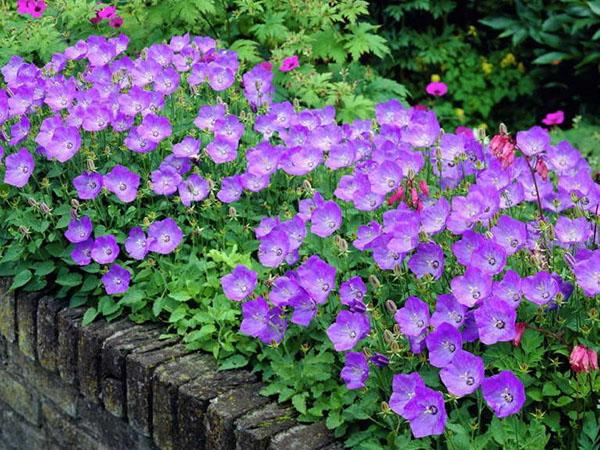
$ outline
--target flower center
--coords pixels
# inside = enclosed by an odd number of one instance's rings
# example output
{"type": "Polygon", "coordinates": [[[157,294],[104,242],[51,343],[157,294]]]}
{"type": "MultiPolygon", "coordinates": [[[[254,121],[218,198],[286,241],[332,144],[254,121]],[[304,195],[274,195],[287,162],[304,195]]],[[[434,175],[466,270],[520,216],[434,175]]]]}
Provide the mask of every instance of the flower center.
{"type": "Polygon", "coordinates": [[[120,191],[125,191],[127,189],[127,185],[125,183],[121,182],[122,183],[119,183],[118,187],[120,191]]]}
{"type": "Polygon", "coordinates": [[[502,397],[506,403],[512,403],[514,399],[513,395],[510,393],[505,391],[505,392],[502,393],[502,397]]]}
{"type": "Polygon", "coordinates": [[[506,324],[505,323],[504,321],[497,319],[495,321],[495,327],[499,329],[504,329],[506,324]]]}
{"type": "Polygon", "coordinates": [[[469,386],[472,386],[475,382],[475,381],[474,377],[470,376],[469,375],[466,379],[465,383],[469,386]]]}
{"type": "Polygon", "coordinates": [[[435,415],[438,413],[438,409],[437,406],[433,405],[431,405],[426,408],[425,412],[430,414],[435,415]]]}

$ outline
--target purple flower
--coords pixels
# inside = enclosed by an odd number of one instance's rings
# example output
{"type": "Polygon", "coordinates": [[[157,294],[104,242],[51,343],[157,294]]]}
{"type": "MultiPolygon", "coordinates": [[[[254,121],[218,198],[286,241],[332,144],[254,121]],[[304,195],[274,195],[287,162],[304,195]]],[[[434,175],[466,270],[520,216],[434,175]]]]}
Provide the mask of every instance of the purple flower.
{"type": "Polygon", "coordinates": [[[457,351],[461,350],[462,346],[462,340],[461,333],[451,324],[444,322],[434,331],[426,336],[426,343],[429,353],[429,362],[434,366],[439,368],[447,366],[453,359],[457,351]]]}
{"type": "Polygon", "coordinates": [[[183,157],[188,158],[197,156],[199,152],[200,146],[200,141],[189,136],[186,136],[180,143],[173,145],[172,150],[172,154],[178,157],[183,157]]]}
{"type": "Polygon", "coordinates": [[[522,280],[521,287],[524,295],[526,299],[538,305],[544,305],[551,301],[559,291],[559,285],[549,272],[541,271],[533,275],[527,277],[522,280]]]}
{"type": "Polygon", "coordinates": [[[311,232],[322,238],[328,237],[336,231],[341,226],[342,220],[342,211],[335,201],[326,201],[314,210],[311,217],[311,232]]]}
{"type": "Polygon", "coordinates": [[[389,360],[386,356],[380,353],[374,353],[376,354],[369,358],[369,361],[379,368],[382,368],[388,366],[390,361],[389,360]]]}
{"type": "Polygon", "coordinates": [[[475,268],[468,268],[463,276],[456,277],[450,282],[452,293],[458,302],[468,307],[472,307],[478,302],[484,299],[490,295],[492,288],[492,279],[490,275],[486,274],[475,268]]]}
{"type": "Polygon", "coordinates": [[[279,277],[274,280],[268,297],[269,297],[270,302],[276,306],[286,306],[290,305],[292,300],[297,297],[302,296],[308,297],[308,295],[296,280],[295,275],[291,272],[289,276],[283,276],[279,277]]]}
{"type": "Polygon", "coordinates": [[[573,269],[577,282],[583,290],[585,294],[591,297],[600,294],[600,250],[596,250],[587,257],[576,262],[573,269]]]}
{"type": "Polygon", "coordinates": [[[298,249],[302,244],[306,236],[306,225],[302,219],[297,215],[291,219],[287,221],[281,223],[279,228],[284,232],[287,233],[289,244],[289,248],[290,252],[298,249]]]}
{"type": "Polygon", "coordinates": [[[233,161],[237,158],[237,146],[229,140],[224,138],[220,136],[216,136],[214,140],[206,146],[206,152],[214,163],[221,164],[233,161]]]}
{"type": "Polygon", "coordinates": [[[35,162],[30,152],[27,149],[23,148],[17,152],[7,156],[5,159],[5,163],[6,169],[4,177],[4,183],[20,188],[27,184],[35,168],[35,162]]]}
{"type": "Polygon", "coordinates": [[[140,182],[140,176],[137,174],[131,171],[126,167],[121,165],[115,165],[110,172],[103,177],[103,184],[106,189],[116,195],[122,202],[129,203],[135,200],[140,182]]]}
{"type": "Polygon", "coordinates": [[[366,249],[375,239],[381,235],[381,226],[377,221],[372,221],[368,224],[359,227],[357,231],[357,239],[353,243],[354,247],[362,251],[366,249]]]}
{"type": "Polygon", "coordinates": [[[484,242],[484,237],[481,235],[470,230],[466,230],[462,235],[462,239],[452,244],[452,251],[459,263],[465,266],[469,266],[471,263],[472,255],[484,242]]]}
{"type": "Polygon", "coordinates": [[[138,132],[141,137],[152,143],[158,143],[172,134],[172,128],[170,122],[166,117],[158,116],[154,114],[147,114],[138,128],[138,132]]]}
{"type": "Polygon", "coordinates": [[[457,328],[458,328],[464,323],[467,310],[465,306],[459,303],[453,295],[449,294],[439,294],[437,300],[435,310],[431,317],[430,323],[433,327],[437,327],[443,323],[447,323],[457,328]]]}
{"type": "Polygon", "coordinates": [[[231,273],[222,277],[220,281],[226,297],[231,300],[240,301],[251,295],[255,288],[257,283],[257,273],[249,269],[243,265],[237,265],[231,273]]]}
{"type": "Polygon", "coordinates": [[[493,288],[494,296],[499,298],[505,301],[514,308],[517,308],[520,303],[522,295],[521,287],[522,281],[520,276],[515,272],[511,270],[507,270],[502,280],[498,282],[494,282],[493,288]]]}
{"type": "Polygon", "coordinates": [[[340,299],[342,304],[348,306],[352,307],[354,304],[359,303],[364,304],[364,297],[367,291],[367,287],[360,276],[355,276],[342,283],[341,284],[339,290],[340,299]]]}
{"type": "Polygon", "coordinates": [[[444,267],[444,255],[443,251],[439,245],[435,243],[423,243],[418,246],[416,251],[408,262],[409,269],[419,278],[421,278],[427,274],[431,275],[434,279],[439,279],[443,273],[444,267]]]}
{"type": "Polygon", "coordinates": [[[91,238],[87,240],[76,244],[75,245],[71,253],[71,258],[76,264],[80,266],[84,266],[90,264],[92,260],[91,254],[94,243],[94,240],[91,238]]]}
{"type": "Polygon", "coordinates": [[[89,239],[92,233],[93,227],[91,219],[87,216],[83,216],[79,219],[73,219],[69,222],[68,227],[64,235],[70,243],[77,243],[85,241],[89,239]]]}
{"type": "Polygon", "coordinates": [[[217,198],[221,201],[225,203],[231,203],[237,201],[241,196],[243,189],[240,175],[233,175],[235,176],[225,177],[221,180],[221,189],[217,194],[217,198]]]}
{"type": "Polygon", "coordinates": [[[183,233],[173,218],[166,218],[164,219],[153,223],[149,226],[148,235],[150,239],[149,250],[160,254],[168,254],[175,250],[183,238],[183,233]]]}
{"type": "Polygon", "coordinates": [[[516,135],[516,143],[519,149],[527,156],[533,156],[547,150],[550,144],[550,136],[547,130],[539,126],[535,126],[526,131],[519,131],[516,135]]]}
{"type": "Polygon", "coordinates": [[[563,244],[570,245],[582,243],[589,239],[593,231],[592,227],[588,221],[583,217],[572,219],[562,216],[557,219],[557,221],[554,229],[556,238],[563,244]]]}
{"type": "Polygon", "coordinates": [[[400,416],[404,417],[404,410],[407,403],[415,396],[415,392],[417,388],[422,388],[426,387],[419,373],[415,372],[408,374],[397,374],[393,376],[392,385],[392,393],[389,401],[389,405],[392,410],[400,416]]]}
{"type": "Polygon", "coordinates": [[[314,301],[319,304],[325,303],[331,291],[335,288],[336,284],[335,280],[336,274],[336,269],[322,260],[317,256],[313,255],[302,264],[297,270],[298,280],[300,284],[309,294],[314,301]]]}
{"type": "Polygon", "coordinates": [[[112,235],[105,235],[97,238],[94,242],[91,252],[91,257],[96,263],[103,264],[109,264],[115,261],[119,254],[119,248],[117,244],[116,238],[112,235]]]}
{"type": "Polygon", "coordinates": [[[199,175],[197,174],[192,174],[185,180],[181,182],[178,186],[179,195],[183,204],[188,207],[191,206],[192,202],[196,202],[204,200],[209,195],[210,187],[208,181],[199,175]]]}
{"type": "Polygon", "coordinates": [[[181,176],[173,166],[165,166],[157,170],[156,170],[151,173],[151,187],[154,193],[161,195],[171,195],[175,193],[182,179],[181,176]]]}
{"type": "Polygon", "coordinates": [[[305,290],[301,288],[300,294],[297,295],[290,299],[290,304],[294,309],[291,320],[294,323],[304,327],[308,326],[315,316],[317,312],[317,305],[313,299],[308,294],[305,290]]]}
{"type": "Polygon", "coordinates": [[[228,88],[234,83],[235,79],[235,74],[230,68],[222,66],[213,62],[208,65],[208,82],[212,89],[218,92],[224,90],[228,88]]]}
{"type": "Polygon", "coordinates": [[[152,239],[147,238],[143,230],[139,227],[133,227],[130,231],[128,236],[125,241],[125,248],[129,256],[137,260],[143,260],[146,256],[149,251],[149,247],[152,239]]]}
{"type": "Polygon", "coordinates": [[[105,288],[106,293],[110,295],[125,293],[128,290],[131,277],[130,272],[118,264],[113,264],[107,272],[102,276],[101,280],[105,288]]]}
{"type": "Polygon", "coordinates": [[[480,385],[484,377],[484,363],[481,357],[476,356],[464,350],[460,350],[455,355],[451,363],[445,367],[440,372],[440,378],[450,393],[459,397],[473,393],[480,385]]]}
{"type": "Polygon", "coordinates": [[[199,112],[197,117],[194,121],[194,123],[199,129],[209,131],[213,131],[213,128],[217,120],[225,116],[225,104],[218,104],[216,105],[204,105],[199,108],[199,112]]]}
{"type": "Polygon", "coordinates": [[[439,392],[426,387],[416,387],[414,397],[404,406],[404,416],[409,422],[412,433],[415,438],[419,438],[432,435],[439,435],[444,432],[447,415],[444,402],[443,395],[439,392]]]}
{"type": "Polygon", "coordinates": [[[258,252],[258,258],[261,264],[266,267],[277,267],[282,264],[289,251],[289,240],[287,234],[281,230],[276,228],[266,236],[260,239],[260,242],[258,252]]]}
{"type": "Polygon", "coordinates": [[[77,153],[81,146],[81,137],[79,131],[76,127],[71,126],[67,127],[60,127],[54,130],[51,141],[46,147],[46,156],[50,159],[55,159],[62,163],[63,163],[72,158],[77,153]]]}
{"type": "Polygon", "coordinates": [[[503,247],[492,241],[486,240],[473,254],[471,258],[471,266],[482,271],[484,274],[495,275],[502,271],[506,263],[506,253],[503,247]]]}
{"type": "Polygon", "coordinates": [[[88,200],[96,198],[103,186],[103,176],[94,172],[85,172],[73,179],[73,184],[77,192],[78,197],[83,200],[88,200]]]}
{"type": "Polygon", "coordinates": [[[369,376],[369,369],[366,357],[362,352],[348,352],[346,355],[345,365],[341,371],[340,375],[346,385],[346,388],[350,390],[359,389],[364,387],[365,383],[369,376]]]}
{"type": "Polygon", "coordinates": [[[444,229],[450,210],[450,203],[442,196],[436,203],[425,205],[420,214],[421,225],[420,229],[421,231],[431,235],[438,233],[444,229]]]}
{"type": "Polygon", "coordinates": [[[14,146],[18,145],[28,134],[30,129],[30,122],[28,116],[23,116],[20,120],[11,126],[10,131],[10,135],[11,137],[9,141],[9,145],[14,146]]]}
{"type": "Polygon", "coordinates": [[[244,94],[249,103],[255,108],[257,108],[264,104],[269,105],[272,101],[272,96],[274,92],[274,88],[272,84],[273,75],[272,73],[270,63],[262,63],[257,65],[248,72],[243,75],[244,94]]]}
{"type": "Polygon", "coordinates": [[[281,316],[281,310],[278,308],[269,309],[267,302],[261,296],[256,299],[242,304],[242,311],[243,319],[240,328],[240,332],[249,336],[257,337],[263,342],[267,344],[278,343],[283,339],[287,325],[286,321],[281,316]]]}
{"type": "Polygon", "coordinates": [[[488,346],[500,341],[511,341],[515,336],[516,330],[515,326],[516,322],[516,312],[510,305],[503,300],[493,297],[491,297],[484,301],[482,306],[475,310],[474,315],[479,335],[480,341],[488,346]]]}
{"type": "Polygon", "coordinates": [[[493,240],[504,249],[507,255],[512,255],[525,245],[527,238],[527,228],[525,223],[507,216],[501,216],[496,225],[491,230],[493,236],[493,240]]]}
{"type": "Polygon", "coordinates": [[[384,161],[373,171],[369,173],[369,180],[371,184],[371,190],[376,193],[381,195],[385,195],[398,188],[402,180],[402,169],[397,164],[392,161],[384,161]]]}
{"type": "Polygon", "coordinates": [[[350,350],[361,340],[367,336],[370,331],[370,324],[368,316],[362,313],[355,313],[344,310],[339,312],[334,323],[327,328],[327,335],[333,344],[336,351],[343,351],[350,350]]]}
{"type": "Polygon", "coordinates": [[[497,375],[484,379],[481,386],[484,399],[497,417],[503,418],[516,413],[520,411],[525,402],[526,398],[524,386],[522,382],[510,371],[502,371],[497,375]]]}
{"type": "Polygon", "coordinates": [[[267,142],[263,142],[250,149],[246,153],[247,167],[247,171],[252,174],[258,176],[263,176],[270,175],[277,170],[280,153],[279,149],[278,149],[267,142]]]}
{"type": "Polygon", "coordinates": [[[399,326],[402,333],[407,336],[418,336],[426,329],[429,324],[429,306],[423,301],[416,297],[409,297],[402,308],[397,311],[394,317],[395,320],[399,326]]]}

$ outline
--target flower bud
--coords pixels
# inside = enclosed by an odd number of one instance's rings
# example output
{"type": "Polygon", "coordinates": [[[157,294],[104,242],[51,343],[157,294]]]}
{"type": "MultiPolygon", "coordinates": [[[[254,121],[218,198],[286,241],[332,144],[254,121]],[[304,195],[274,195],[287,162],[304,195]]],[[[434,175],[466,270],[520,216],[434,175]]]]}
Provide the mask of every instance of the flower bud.
{"type": "Polygon", "coordinates": [[[70,215],[73,220],[77,220],[79,215],[78,214],[78,210],[74,208],[70,210],[70,215]]]}
{"type": "Polygon", "coordinates": [[[516,331],[515,336],[513,340],[513,344],[515,347],[519,347],[521,342],[522,337],[527,326],[527,324],[523,322],[518,322],[515,327],[516,331]]]}
{"type": "Polygon", "coordinates": [[[96,169],[94,161],[91,159],[87,159],[86,162],[86,164],[88,171],[92,172],[96,171],[96,169]]]}
{"type": "Polygon", "coordinates": [[[391,331],[386,329],[385,331],[384,329],[383,337],[384,341],[389,345],[394,342],[395,342],[395,338],[392,332],[391,331]]]}
{"type": "Polygon", "coordinates": [[[390,345],[390,349],[392,353],[396,354],[401,353],[401,348],[398,342],[392,342],[390,345]]]}
{"type": "Polygon", "coordinates": [[[29,205],[36,208],[39,207],[39,203],[33,198],[30,198],[27,200],[29,205]]]}
{"type": "Polygon", "coordinates": [[[39,206],[40,206],[40,210],[45,214],[50,214],[52,210],[51,209],[45,202],[41,202],[39,206]]]}
{"type": "Polygon", "coordinates": [[[78,209],[80,206],[80,204],[78,200],[76,199],[71,199],[71,205],[74,209],[78,209]]]}
{"type": "Polygon", "coordinates": [[[368,278],[369,283],[370,283],[375,290],[379,289],[381,286],[381,284],[377,277],[374,275],[370,275],[368,278]]]}
{"type": "Polygon", "coordinates": [[[593,350],[586,347],[582,345],[578,345],[573,348],[569,360],[572,370],[577,373],[582,372],[588,372],[598,370],[598,360],[597,353],[593,350]]]}
{"type": "Polygon", "coordinates": [[[313,192],[313,189],[311,184],[310,181],[305,179],[302,184],[302,190],[310,194],[314,193],[313,192]]]}
{"type": "Polygon", "coordinates": [[[397,311],[397,307],[394,301],[392,300],[388,300],[385,302],[385,306],[388,311],[391,315],[395,315],[395,314],[397,311]]]}
{"type": "Polygon", "coordinates": [[[429,196],[430,192],[429,193],[429,188],[426,181],[422,179],[420,180],[419,181],[419,187],[424,196],[429,196]]]}
{"type": "Polygon", "coordinates": [[[235,219],[237,216],[237,209],[236,211],[235,207],[229,207],[228,214],[228,215],[231,219],[235,219]]]}
{"type": "Polygon", "coordinates": [[[346,240],[337,235],[336,234],[335,240],[336,244],[338,247],[341,253],[347,253],[348,251],[348,244],[346,240]]]}
{"type": "Polygon", "coordinates": [[[368,358],[372,357],[374,355],[368,347],[364,347],[362,350],[363,354],[368,358]]]}

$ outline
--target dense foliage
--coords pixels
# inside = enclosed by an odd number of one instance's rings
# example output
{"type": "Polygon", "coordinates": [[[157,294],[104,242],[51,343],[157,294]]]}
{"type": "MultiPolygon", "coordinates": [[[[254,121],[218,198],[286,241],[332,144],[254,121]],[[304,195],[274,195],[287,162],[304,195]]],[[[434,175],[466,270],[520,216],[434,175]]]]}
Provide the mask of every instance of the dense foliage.
{"type": "Polygon", "coordinates": [[[3,139],[0,196],[0,276],[13,276],[12,289],[36,290],[58,285],[57,295],[88,306],[86,324],[100,315],[112,319],[126,313],[135,321],[162,320],[192,348],[212,351],[224,369],[252,365],[268,384],[263,392],[291,401],[305,422],[322,419],[353,448],[433,448],[596,448],[600,435],[596,395],[600,388],[597,362],[600,280],[599,188],[589,164],[569,142],[551,143],[547,129],[536,127],[511,135],[504,129],[491,139],[464,127],[444,134],[434,112],[422,106],[410,108],[393,99],[375,106],[375,118],[338,124],[334,107],[307,109],[278,99],[276,86],[300,70],[296,56],[245,67],[233,51],[218,48],[213,38],[179,36],[126,57],[127,36],[108,39],[95,35],[60,52],[41,68],[14,56],[1,68],[0,119],[3,139]]]}

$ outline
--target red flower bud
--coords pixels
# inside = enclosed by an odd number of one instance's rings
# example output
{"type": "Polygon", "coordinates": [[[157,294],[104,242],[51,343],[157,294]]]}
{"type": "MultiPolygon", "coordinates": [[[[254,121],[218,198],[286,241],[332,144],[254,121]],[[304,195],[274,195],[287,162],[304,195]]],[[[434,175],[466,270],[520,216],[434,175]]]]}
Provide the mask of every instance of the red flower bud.
{"type": "Polygon", "coordinates": [[[425,180],[420,180],[419,183],[419,187],[421,191],[425,196],[429,196],[429,189],[427,184],[425,180]]]}
{"type": "Polygon", "coordinates": [[[501,161],[503,167],[507,167],[512,164],[514,160],[515,152],[515,145],[511,137],[507,134],[501,134],[503,133],[495,135],[490,142],[490,149],[492,154],[501,161]]]}
{"type": "Polygon", "coordinates": [[[525,330],[527,326],[526,323],[521,322],[517,322],[519,323],[516,323],[516,331],[515,336],[513,340],[513,345],[516,347],[520,346],[521,340],[525,330]]]}
{"type": "Polygon", "coordinates": [[[543,160],[538,158],[535,169],[537,173],[541,176],[544,181],[546,181],[548,176],[548,168],[544,161],[543,160]]]}
{"type": "Polygon", "coordinates": [[[411,201],[413,206],[416,207],[418,203],[419,199],[417,189],[413,187],[411,189],[411,201]]]}
{"type": "Polygon", "coordinates": [[[598,370],[598,361],[597,352],[586,347],[582,345],[578,345],[573,348],[569,360],[571,368],[574,372],[589,372],[594,370],[598,370]]]}
{"type": "Polygon", "coordinates": [[[396,192],[390,196],[387,200],[388,205],[391,206],[402,199],[404,195],[404,190],[402,186],[400,186],[396,192]]]}

